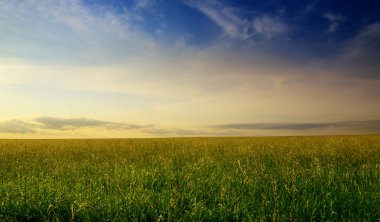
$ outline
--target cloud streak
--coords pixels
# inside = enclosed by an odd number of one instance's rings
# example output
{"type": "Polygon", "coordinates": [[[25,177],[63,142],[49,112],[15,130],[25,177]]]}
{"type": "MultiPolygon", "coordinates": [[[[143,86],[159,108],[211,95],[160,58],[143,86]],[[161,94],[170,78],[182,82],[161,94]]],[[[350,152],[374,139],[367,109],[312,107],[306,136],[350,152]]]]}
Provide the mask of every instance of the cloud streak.
{"type": "Polygon", "coordinates": [[[70,130],[87,127],[92,128],[98,127],[107,129],[112,130],[124,130],[139,129],[147,127],[147,126],[138,125],[114,122],[102,121],[93,119],[81,118],[67,118],[45,117],[39,117],[34,119],[37,123],[42,124],[41,128],[47,129],[60,130],[70,130]]]}
{"type": "Polygon", "coordinates": [[[242,130],[285,130],[292,131],[315,130],[338,129],[350,130],[360,132],[380,132],[380,120],[369,120],[365,121],[347,121],[333,122],[311,123],[263,123],[241,124],[230,124],[216,125],[211,127],[219,129],[242,130]]]}

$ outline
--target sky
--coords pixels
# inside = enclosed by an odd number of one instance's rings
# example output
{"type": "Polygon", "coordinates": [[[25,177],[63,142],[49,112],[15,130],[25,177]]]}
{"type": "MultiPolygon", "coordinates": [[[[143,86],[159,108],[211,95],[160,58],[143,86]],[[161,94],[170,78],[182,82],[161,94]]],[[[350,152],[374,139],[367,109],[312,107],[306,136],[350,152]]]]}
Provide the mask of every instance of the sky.
{"type": "Polygon", "coordinates": [[[375,0],[352,1],[348,0],[310,0],[304,1],[254,0],[23,0],[0,0],[0,138],[105,138],[203,136],[265,136],[351,134],[380,133],[380,2],[375,0]]]}

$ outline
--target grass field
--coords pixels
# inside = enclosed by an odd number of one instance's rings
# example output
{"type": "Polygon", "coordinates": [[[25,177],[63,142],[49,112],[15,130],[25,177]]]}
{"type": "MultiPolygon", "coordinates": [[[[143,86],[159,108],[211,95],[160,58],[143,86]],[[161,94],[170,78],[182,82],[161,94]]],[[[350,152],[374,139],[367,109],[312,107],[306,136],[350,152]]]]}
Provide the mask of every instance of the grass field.
{"type": "Polygon", "coordinates": [[[232,221],[251,220],[300,221],[354,220],[380,221],[380,135],[368,136],[281,137],[235,138],[189,138],[155,139],[77,140],[0,140],[0,221],[24,221],[28,220],[67,221],[71,220],[80,221],[190,221],[232,221]]]}

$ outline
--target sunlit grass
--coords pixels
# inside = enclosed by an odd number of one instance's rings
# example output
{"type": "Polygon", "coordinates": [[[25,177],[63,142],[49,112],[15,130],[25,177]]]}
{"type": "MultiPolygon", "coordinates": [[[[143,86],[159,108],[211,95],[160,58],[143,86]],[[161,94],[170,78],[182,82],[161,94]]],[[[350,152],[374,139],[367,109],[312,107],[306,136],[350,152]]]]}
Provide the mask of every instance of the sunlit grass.
{"type": "Polygon", "coordinates": [[[0,220],[39,220],[120,221],[141,220],[146,221],[191,220],[218,221],[263,220],[318,220],[361,220],[376,221],[380,220],[380,136],[368,136],[292,137],[227,138],[130,139],[120,140],[0,140],[0,220]]]}

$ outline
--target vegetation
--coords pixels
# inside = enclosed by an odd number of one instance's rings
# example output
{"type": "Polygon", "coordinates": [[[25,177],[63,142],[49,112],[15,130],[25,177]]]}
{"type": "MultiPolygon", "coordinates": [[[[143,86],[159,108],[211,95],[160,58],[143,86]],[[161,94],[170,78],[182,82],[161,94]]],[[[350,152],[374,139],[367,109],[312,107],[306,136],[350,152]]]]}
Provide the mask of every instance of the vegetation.
{"type": "Polygon", "coordinates": [[[191,138],[145,139],[83,140],[0,140],[0,221],[25,221],[29,220],[48,221],[153,221],[246,221],[268,220],[283,221],[300,221],[355,220],[380,221],[380,135],[366,136],[283,137],[233,138],[191,138]]]}

